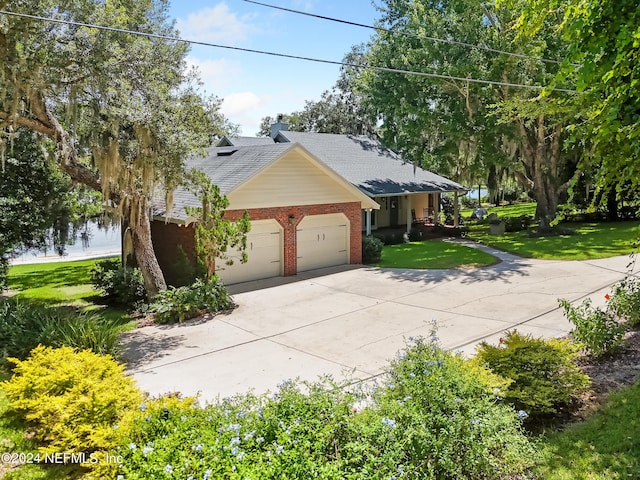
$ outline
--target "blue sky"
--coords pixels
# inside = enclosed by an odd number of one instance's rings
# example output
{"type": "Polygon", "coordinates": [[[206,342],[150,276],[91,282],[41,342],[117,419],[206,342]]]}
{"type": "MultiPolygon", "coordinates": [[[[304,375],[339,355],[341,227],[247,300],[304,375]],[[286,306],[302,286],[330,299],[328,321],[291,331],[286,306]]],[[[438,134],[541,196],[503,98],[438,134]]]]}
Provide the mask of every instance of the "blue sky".
{"type": "MultiPolygon", "coordinates": [[[[197,0],[185,1],[173,0],[169,15],[175,19],[182,38],[239,47],[340,61],[353,45],[366,42],[374,32],[369,29],[359,28],[272,9],[248,3],[241,0],[209,1],[197,0]]],[[[231,121],[240,125],[243,135],[253,136],[257,133],[261,117],[303,109],[306,100],[317,100],[323,91],[330,88],[338,78],[339,66],[328,65],[202,46],[192,46],[187,62],[198,67],[206,91],[223,99],[222,111],[231,121]]],[[[326,16],[340,18],[364,24],[373,24],[378,14],[371,0],[262,0],[266,3],[326,16]]]]}

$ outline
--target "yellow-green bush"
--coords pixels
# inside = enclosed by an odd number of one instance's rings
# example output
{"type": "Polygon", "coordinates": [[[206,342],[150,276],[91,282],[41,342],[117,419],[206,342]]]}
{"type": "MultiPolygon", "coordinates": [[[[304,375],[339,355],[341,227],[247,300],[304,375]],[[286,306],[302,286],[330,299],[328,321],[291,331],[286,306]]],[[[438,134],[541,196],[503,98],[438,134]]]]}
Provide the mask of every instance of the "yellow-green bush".
{"type": "Polygon", "coordinates": [[[532,420],[566,411],[590,385],[590,378],[583,373],[575,363],[580,347],[568,340],[535,338],[529,335],[523,335],[514,330],[506,333],[500,345],[494,346],[482,341],[477,350],[476,362],[497,374],[511,381],[501,396],[517,410],[523,411],[523,416],[530,416],[532,420]]]}
{"type": "Polygon", "coordinates": [[[93,454],[95,458],[104,458],[105,453],[111,453],[118,442],[120,422],[127,414],[140,406],[144,397],[132,380],[124,374],[123,367],[109,356],[99,355],[87,350],[78,352],[69,347],[55,348],[39,346],[34,349],[26,360],[10,359],[16,365],[11,379],[0,384],[10,403],[10,408],[24,418],[41,446],[39,449],[42,455],[63,452],[93,454]]]}

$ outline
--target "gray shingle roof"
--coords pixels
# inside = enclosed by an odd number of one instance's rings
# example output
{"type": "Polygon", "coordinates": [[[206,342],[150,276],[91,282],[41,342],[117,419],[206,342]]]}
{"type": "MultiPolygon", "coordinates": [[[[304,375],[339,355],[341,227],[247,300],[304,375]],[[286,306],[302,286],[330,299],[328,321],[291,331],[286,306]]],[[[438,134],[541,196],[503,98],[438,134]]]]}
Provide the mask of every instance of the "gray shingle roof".
{"type": "Polygon", "coordinates": [[[462,185],[406,162],[400,155],[384,147],[377,141],[365,136],[280,131],[274,140],[282,142],[297,142],[347,180],[371,196],[399,194],[417,192],[442,192],[467,190],[462,185]]]}
{"type": "MultiPolygon", "coordinates": [[[[187,161],[187,168],[197,168],[209,176],[214,184],[220,188],[221,193],[226,194],[281,156],[287,151],[294,147],[292,143],[285,143],[275,144],[271,141],[269,145],[221,147],[212,147],[207,150],[207,156],[200,158],[192,158],[187,161]]],[[[201,203],[197,196],[183,187],[179,187],[174,193],[174,207],[169,217],[176,220],[184,220],[188,218],[184,207],[200,207],[201,203]]],[[[166,212],[164,198],[154,198],[153,216],[165,216],[166,212]]]]}

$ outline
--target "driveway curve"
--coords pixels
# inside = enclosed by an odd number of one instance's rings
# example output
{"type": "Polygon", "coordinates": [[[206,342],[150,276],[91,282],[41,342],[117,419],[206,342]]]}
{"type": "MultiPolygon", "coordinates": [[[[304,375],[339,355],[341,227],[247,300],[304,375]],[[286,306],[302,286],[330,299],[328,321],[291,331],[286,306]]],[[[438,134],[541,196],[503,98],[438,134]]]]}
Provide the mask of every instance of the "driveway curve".
{"type": "Polygon", "coordinates": [[[411,336],[430,336],[434,322],[443,347],[471,355],[480,341],[496,342],[505,331],[513,329],[536,336],[553,337],[565,335],[571,328],[558,306],[558,297],[577,303],[590,296],[595,305],[602,305],[611,285],[629,273],[629,256],[587,261],[556,261],[525,259],[471,243],[503,260],[494,266],[465,270],[429,270],[383,269],[362,266],[318,270],[291,277],[252,282],[230,288],[239,307],[231,313],[170,326],[145,327],[125,334],[125,354],[129,372],[143,389],[154,395],[178,391],[185,395],[199,395],[204,402],[252,390],[257,393],[275,389],[278,383],[293,378],[312,380],[325,373],[340,378],[367,379],[381,374],[390,360],[411,336]]]}

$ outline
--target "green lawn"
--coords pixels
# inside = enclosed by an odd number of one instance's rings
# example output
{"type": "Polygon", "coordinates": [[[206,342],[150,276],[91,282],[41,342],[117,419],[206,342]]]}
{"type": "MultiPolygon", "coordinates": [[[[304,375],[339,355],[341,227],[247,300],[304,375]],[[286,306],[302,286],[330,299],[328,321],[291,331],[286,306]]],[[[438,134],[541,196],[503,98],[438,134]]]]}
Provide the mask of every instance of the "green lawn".
{"type": "Polygon", "coordinates": [[[634,221],[622,221],[620,222],[585,223],[564,223],[560,226],[565,230],[570,230],[574,234],[546,237],[530,237],[529,233],[525,231],[509,233],[499,236],[489,235],[489,224],[470,224],[469,238],[490,246],[525,257],[534,258],[566,260],[582,260],[604,258],[632,253],[640,237],[640,222],[634,221]]]}
{"type": "Polygon", "coordinates": [[[544,438],[540,446],[544,462],[537,469],[538,478],[548,480],[573,480],[580,479],[603,480],[640,478],[640,382],[634,386],[611,395],[604,408],[583,422],[574,425],[564,431],[552,434],[544,438]]]}
{"type": "Polygon", "coordinates": [[[392,268],[435,269],[447,269],[463,267],[473,267],[491,265],[499,260],[495,257],[477,249],[439,240],[426,240],[428,241],[406,243],[402,244],[383,246],[381,261],[375,265],[379,267],[392,268]]]}
{"type": "MultiPolygon", "coordinates": [[[[488,214],[495,213],[499,216],[507,216],[512,217],[524,215],[529,215],[533,216],[535,214],[536,206],[536,202],[531,202],[529,203],[525,203],[495,207],[486,207],[488,214]]],[[[471,216],[473,209],[465,209],[461,210],[461,214],[465,219],[471,216]]]]}
{"type": "MultiPolygon", "coordinates": [[[[466,223],[469,228],[469,238],[498,249],[513,253],[522,257],[563,260],[583,260],[603,258],[629,254],[636,250],[640,239],[640,222],[636,221],[602,222],[598,223],[562,223],[558,226],[565,231],[572,234],[548,237],[531,237],[528,232],[508,232],[500,236],[489,235],[489,225],[470,221],[466,223]]],[[[500,217],[512,217],[524,215],[534,216],[536,203],[526,203],[487,208],[489,213],[495,213],[500,217]]],[[[465,218],[471,215],[472,210],[466,210],[462,213],[465,218]]]]}
{"type": "Polygon", "coordinates": [[[91,283],[91,269],[99,259],[78,261],[17,265],[11,266],[8,275],[8,285],[10,290],[18,291],[17,297],[27,300],[54,306],[71,306],[91,311],[99,310],[102,315],[109,319],[120,320],[128,320],[129,318],[126,312],[110,307],[105,307],[98,291],[94,289],[91,283]]]}

